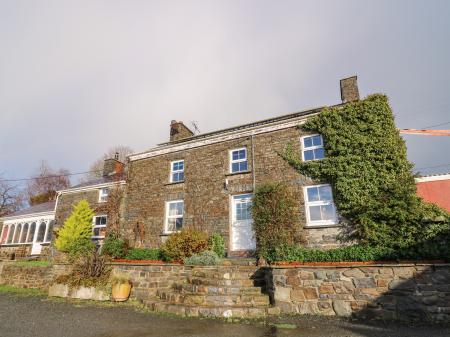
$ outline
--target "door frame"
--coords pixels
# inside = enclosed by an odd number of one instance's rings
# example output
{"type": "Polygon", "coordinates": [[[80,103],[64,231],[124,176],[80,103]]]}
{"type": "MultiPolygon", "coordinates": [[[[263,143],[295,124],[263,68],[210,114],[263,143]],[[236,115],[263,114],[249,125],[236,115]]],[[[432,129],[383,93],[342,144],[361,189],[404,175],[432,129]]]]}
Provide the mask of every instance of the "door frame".
{"type": "MultiPolygon", "coordinates": [[[[235,212],[234,207],[234,197],[242,195],[251,195],[251,198],[253,198],[253,191],[248,191],[250,192],[242,192],[235,194],[230,194],[229,197],[229,203],[230,207],[229,212],[229,234],[230,232],[229,239],[229,247],[228,251],[230,255],[234,252],[247,252],[254,251],[254,249],[244,249],[234,250],[233,247],[233,225],[235,212]]],[[[252,221],[253,223],[253,218],[252,221]]]]}

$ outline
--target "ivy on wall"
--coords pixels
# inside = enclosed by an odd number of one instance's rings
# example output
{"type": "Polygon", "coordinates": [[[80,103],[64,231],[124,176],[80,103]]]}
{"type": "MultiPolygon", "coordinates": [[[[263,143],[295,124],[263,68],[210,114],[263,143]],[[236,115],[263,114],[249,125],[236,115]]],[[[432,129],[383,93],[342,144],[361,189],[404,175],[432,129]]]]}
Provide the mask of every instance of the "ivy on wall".
{"type": "Polygon", "coordinates": [[[349,103],[338,107],[326,108],[319,114],[311,118],[304,124],[299,126],[302,130],[319,133],[323,136],[325,143],[326,159],[315,161],[302,162],[297,150],[289,144],[281,155],[298,171],[318,181],[331,183],[335,201],[339,214],[345,218],[348,225],[350,239],[355,239],[364,244],[397,248],[411,247],[444,235],[449,238],[450,214],[434,205],[425,203],[416,195],[416,187],[412,170],[413,166],[407,159],[406,146],[395,125],[392,111],[385,95],[376,94],[359,101],[349,103]]]}

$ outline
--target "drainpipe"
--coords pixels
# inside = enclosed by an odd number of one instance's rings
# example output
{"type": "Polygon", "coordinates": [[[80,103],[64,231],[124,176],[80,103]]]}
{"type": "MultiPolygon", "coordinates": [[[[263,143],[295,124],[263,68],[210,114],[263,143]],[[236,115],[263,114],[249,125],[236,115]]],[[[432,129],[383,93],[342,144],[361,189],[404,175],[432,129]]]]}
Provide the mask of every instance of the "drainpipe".
{"type": "Polygon", "coordinates": [[[256,184],[255,171],[255,167],[254,150],[254,136],[252,133],[251,137],[251,141],[252,157],[252,169],[253,187],[253,193],[255,192],[256,184]]]}

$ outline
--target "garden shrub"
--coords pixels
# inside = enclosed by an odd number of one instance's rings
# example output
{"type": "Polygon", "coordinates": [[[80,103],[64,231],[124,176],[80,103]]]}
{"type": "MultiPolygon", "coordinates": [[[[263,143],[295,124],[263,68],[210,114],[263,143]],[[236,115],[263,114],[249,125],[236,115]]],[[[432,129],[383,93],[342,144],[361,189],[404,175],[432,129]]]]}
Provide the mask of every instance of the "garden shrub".
{"type": "Polygon", "coordinates": [[[289,145],[281,155],[296,169],[301,173],[309,176],[317,181],[330,183],[333,190],[334,200],[340,215],[345,218],[351,232],[349,239],[356,239],[359,243],[372,246],[385,246],[397,249],[405,249],[439,238],[447,239],[450,226],[450,214],[434,205],[425,203],[417,196],[414,178],[412,171],[413,165],[408,161],[405,143],[395,125],[394,118],[386,96],[378,93],[360,101],[349,103],[338,107],[326,108],[319,114],[310,118],[306,123],[299,127],[303,130],[319,133],[323,136],[326,159],[303,162],[294,146],[289,145]]]}
{"type": "Polygon", "coordinates": [[[85,200],[81,200],[78,204],[74,206],[73,211],[64,223],[63,227],[57,232],[57,237],[55,241],[55,245],[56,249],[69,254],[70,258],[75,258],[77,255],[90,252],[94,246],[91,239],[92,235],[92,219],[94,215],[94,211],[90,208],[89,203],[85,200]]]}
{"type": "Polygon", "coordinates": [[[115,259],[118,259],[123,258],[127,255],[128,249],[128,245],[126,240],[120,237],[115,233],[109,233],[106,237],[102,246],[102,253],[107,255],[115,259]]]}
{"type": "Polygon", "coordinates": [[[54,282],[67,284],[73,287],[83,286],[90,287],[107,286],[110,277],[111,269],[108,264],[108,259],[103,255],[99,254],[97,250],[93,249],[88,253],[78,255],[74,261],[72,270],[70,274],[58,276],[54,282]]]}
{"type": "Polygon", "coordinates": [[[184,264],[189,265],[217,265],[220,263],[220,259],[217,253],[213,251],[207,250],[209,251],[204,251],[198,254],[195,254],[190,257],[185,258],[184,260],[184,264]]]}
{"type": "Polygon", "coordinates": [[[185,258],[201,252],[209,248],[208,235],[204,232],[192,229],[185,229],[170,236],[162,247],[162,255],[165,261],[181,261],[185,258]]]}
{"type": "Polygon", "coordinates": [[[154,248],[156,249],[142,248],[132,248],[128,250],[128,252],[125,257],[126,259],[135,260],[160,260],[162,259],[162,255],[160,249],[154,248]]]}
{"type": "Polygon", "coordinates": [[[288,262],[341,262],[364,261],[384,261],[407,260],[413,260],[436,259],[450,261],[449,247],[444,245],[433,246],[436,247],[431,250],[426,247],[431,247],[429,244],[424,247],[415,247],[407,250],[403,249],[395,249],[387,247],[378,246],[374,247],[362,245],[356,245],[327,250],[305,248],[298,245],[283,245],[271,249],[267,255],[267,260],[272,263],[285,261],[288,262]]]}
{"type": "Polygon", "coordinates": [[[225,242],[223,236],[217,233],[214,233],[209,239],[210,250],[214,251],[217,255],[220,258],[224,258],[226,253],[225,242]]]}
{"type": "Polygon", "coordinates": [[[295,210],[298,206],[293,194],[284,183],[263,183],[257,187],[254,194],[252,206],[253,226],[256,238],[257,245],[256,252],[259,257],[265,257],[269,249],[282,245],[295,243],[301,241],[300,227],[296,218],[295,210]]]}

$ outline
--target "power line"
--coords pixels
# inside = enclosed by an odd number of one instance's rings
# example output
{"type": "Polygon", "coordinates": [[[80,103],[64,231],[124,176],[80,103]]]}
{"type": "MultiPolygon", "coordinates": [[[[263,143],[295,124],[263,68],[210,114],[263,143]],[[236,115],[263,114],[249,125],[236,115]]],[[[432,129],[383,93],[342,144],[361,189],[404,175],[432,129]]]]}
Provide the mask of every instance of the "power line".
{"type": "Polygon", "coordinates": [[[79,175],[83,174],[92,173],[102,172],[102,170],[96,170],[94,171],[89,171],[73,173],[65,174],[53,175],[45,176],[33,177],[29,178],[11,179],[0,179],[0,182],[16,182],[34,180],[45,179],[52,178],[65,177],[79,175]]]}
{"type": "Polygon", "coordinates": [[[423,129],[424,129],[440,126],[450,124],[450,120],[449,122],[446,122],[434,125],[424,127],[423,129]]]}
{"type": "Polygon", "coordinates": [[[435,166],[426,167],[416,168],[416,170],[426,169],[433,168],[445,167],[450,166],[450,163],[446,163],[448,164],[443,164],[435,166]]]}

